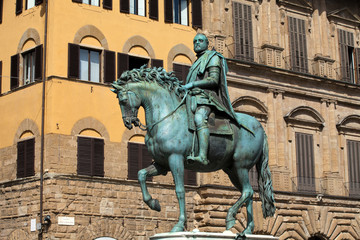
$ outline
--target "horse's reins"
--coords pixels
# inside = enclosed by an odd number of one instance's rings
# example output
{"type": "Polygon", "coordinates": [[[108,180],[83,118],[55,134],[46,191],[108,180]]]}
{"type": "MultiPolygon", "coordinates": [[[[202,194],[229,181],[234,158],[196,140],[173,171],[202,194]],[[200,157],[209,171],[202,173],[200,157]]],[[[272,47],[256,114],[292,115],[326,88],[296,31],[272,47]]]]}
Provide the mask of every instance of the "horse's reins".
{"type": "Polygon", "coordinates": [[[178,106],[172,111],[164,117],[152,124],[148,125],[146,125],[142,124],[140,120],[139,119],[140,124],[139,128],[144,131],[148,131],[150,132],[154,126],[161,122],[176,112],[185,101],[189,91],[186,91],[184,96],[178,106]]]}

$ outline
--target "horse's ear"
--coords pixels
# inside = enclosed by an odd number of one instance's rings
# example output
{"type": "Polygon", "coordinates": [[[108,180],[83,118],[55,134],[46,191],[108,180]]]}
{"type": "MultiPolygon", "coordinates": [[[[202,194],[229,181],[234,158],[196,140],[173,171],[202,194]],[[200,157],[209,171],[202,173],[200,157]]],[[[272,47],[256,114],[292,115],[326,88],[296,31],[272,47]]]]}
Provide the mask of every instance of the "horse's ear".
{"type": "Polygon", "coordinates": [[[112,86],[116,89],[112,89],[115,90],[117,92],[118,91],[122,91],[124,88],[115,83],[112,84],[112,86]]]}

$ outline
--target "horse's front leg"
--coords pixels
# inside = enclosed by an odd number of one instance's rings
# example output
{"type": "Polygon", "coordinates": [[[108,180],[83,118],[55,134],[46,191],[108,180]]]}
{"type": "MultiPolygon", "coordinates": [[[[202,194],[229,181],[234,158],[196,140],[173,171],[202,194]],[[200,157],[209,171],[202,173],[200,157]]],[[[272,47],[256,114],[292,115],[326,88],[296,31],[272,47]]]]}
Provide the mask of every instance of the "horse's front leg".
{"type": "Polygon", "coordinates": [[[186,218],[185,198],[184,177],[184,158],[182,155],[176,154],[172,154],[169,158],[169,166],[172,173],[175,185],[175,190],[176,194],[179,204],[180,211],[178,223],[174,226],[171,232],[177,232],[184,231],[187,217],[186,218]]]}
{"type": "Polygon", "coordinates": [[[153,199],[148,191],[146,183],[146,178],[148,177],[157,176],[161,174],[166,175],[168,171],[167,170],[156,163],[154,163],[148,167],[139,171],[138,174],[138,178],[140,185],[143,197],[143,201],[153,210],[157,211],[161,211],[161,208],[158,200],[157,199],[153,199]]]}

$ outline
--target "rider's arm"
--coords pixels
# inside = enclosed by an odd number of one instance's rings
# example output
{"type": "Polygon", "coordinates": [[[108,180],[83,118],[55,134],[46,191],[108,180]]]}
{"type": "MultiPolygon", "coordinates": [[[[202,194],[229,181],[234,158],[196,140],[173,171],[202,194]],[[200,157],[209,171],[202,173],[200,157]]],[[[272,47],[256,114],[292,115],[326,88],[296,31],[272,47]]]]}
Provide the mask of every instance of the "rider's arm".
{"type": "Polygon", "coordinates": [[[187,87],[190,89],[197,87],[200,88],[208,88],[217,87],[219,82],[220,74],[220,68],[216,66],[212,66],[214,67],[209,67],[209,73],[207,78],[189,83],[187,87]]]}

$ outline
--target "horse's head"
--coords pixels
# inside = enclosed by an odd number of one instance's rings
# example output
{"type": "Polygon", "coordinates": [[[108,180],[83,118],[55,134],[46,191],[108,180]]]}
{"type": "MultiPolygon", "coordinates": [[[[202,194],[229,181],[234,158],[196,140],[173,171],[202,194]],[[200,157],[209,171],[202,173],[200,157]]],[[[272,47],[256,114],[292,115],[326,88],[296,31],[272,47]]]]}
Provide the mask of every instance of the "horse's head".
{"type": "Polygon", "coordinates": [[[121,86],[116,83],[111,84],[115,88],[111,90],[118,95],[117,96],[121,110],[124,124],[128,129],[132,129],[132,125],[133,123],[135,127],[140,125],[140,121],[137,116],[138,114],[138,110],[140,106],[141,102],[140,98],[132,91],[126,88],[126,84],[125,86],[121,86]]]}

